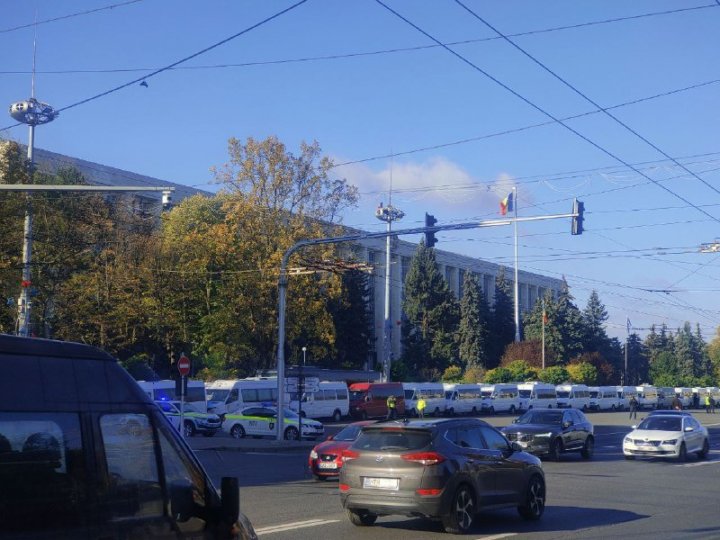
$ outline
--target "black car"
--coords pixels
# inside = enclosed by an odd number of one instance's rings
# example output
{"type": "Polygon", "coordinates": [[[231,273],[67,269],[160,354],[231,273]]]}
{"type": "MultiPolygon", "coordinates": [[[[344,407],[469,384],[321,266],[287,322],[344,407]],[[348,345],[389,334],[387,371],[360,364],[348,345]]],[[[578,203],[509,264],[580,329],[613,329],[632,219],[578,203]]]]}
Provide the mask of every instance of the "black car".
{"type": "Polygon", "coordinates": [[[371,526],[379,516],[394,515],[419,516],[441,521],[447,532],[459,534],[470,530],[479,511],[515,506],[524,519],[537,520],[542,516],[545,506],[545,476],[538,458],[522,451],[519,446],[511,444],[498,430],[479,419],[448,419],[383,422],[364,427],[351,447],[343,451],[343,463],[339,480],[341,500],[351,522],[358,526],[371,526]]]}
{"type": "Polygon", "coordinates": [[[525,451],[538,455],[547,455],[550,459],[558,461],[562,453],[566,452],[579,451],[584,459],[590,459],[594,451],[594,442],[593,427],[582,412],[576,409],[557,410],[553,409],[531,409],[515,420],[510,426],[505,427],[501,430],[511,442],[517,442],[525,451]]]}

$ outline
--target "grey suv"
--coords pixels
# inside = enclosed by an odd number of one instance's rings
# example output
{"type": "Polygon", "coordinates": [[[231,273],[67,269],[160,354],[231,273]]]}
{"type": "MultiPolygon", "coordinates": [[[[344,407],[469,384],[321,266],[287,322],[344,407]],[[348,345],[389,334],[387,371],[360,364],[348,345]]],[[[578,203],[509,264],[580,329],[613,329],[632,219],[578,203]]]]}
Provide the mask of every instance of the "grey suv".
{"type": "Polygon", "coordinates": [[[455,534],[466,533],[472,526],[478,511],[515,506],[525,519],[538,520],[544,512],[546,491],[544,474],[539,459],[520,450],[519,446],[510,444],[500,432],[485,422],[477,419],[433,419],[398,422],[383,422],[365,427],[354,444],[343,452],[343,464],[339,480],[341,500],[351,522],[359,526],[373,525],[379,515],[397,515],[418,516],[441,520],[446,531],[455,534]]]}

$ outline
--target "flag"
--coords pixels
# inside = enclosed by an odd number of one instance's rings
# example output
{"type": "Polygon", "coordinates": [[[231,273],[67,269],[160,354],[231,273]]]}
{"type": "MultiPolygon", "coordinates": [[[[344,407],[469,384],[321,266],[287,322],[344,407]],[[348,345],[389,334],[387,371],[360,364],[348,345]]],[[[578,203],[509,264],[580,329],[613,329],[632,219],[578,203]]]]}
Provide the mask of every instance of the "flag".
{"type": "Polygon", "coordinates": [[[513,212],[513,194],[511,191],[504,199],[500,201],[500,212],[502,216],[506,215],[508,211],[513,212]]]}
{"type": "Polygon", "coordinates": [[[630,334],[632,326],[629,317],[628,317],[626,322],[627,328],[627,333],[630,334]]]}

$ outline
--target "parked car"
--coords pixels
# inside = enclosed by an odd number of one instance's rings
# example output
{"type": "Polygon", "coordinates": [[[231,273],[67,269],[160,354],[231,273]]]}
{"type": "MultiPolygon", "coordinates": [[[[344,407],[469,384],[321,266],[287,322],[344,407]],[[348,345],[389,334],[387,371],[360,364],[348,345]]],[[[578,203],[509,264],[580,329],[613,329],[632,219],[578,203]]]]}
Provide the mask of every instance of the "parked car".
{"type": "Polygon", "coordinates": [[[623,439],[623,453],[626,459],[633,459],[637,457],[657,457],[674,458],[685,462],[689,453],[695,452],[699,459],[705,459],[709,451],[709,439],[708,430],[697,421],[692,415],[676,411],[673,415],[667,412],[648,415],[623,439]]]}
{"type": "MultiPolygon", "coordinates": [[[[254,406],[246,408],[235,414],[226,414],[223,424],[223,430],[229,433],[232,437],[240,439],[247,435],[256,436],[275,436],[277,421],[277,409],[273,407],[254,406]]],[[[298,428],[300,420],[298,414],[285,408],[284,419],[285,424],[283,434],[285,439],[292,440],[300,440],[300,432],[298,428]]],[[[324,434],[324,427],[321,422],[309,419],[302,418],[302,439],[316,439],[324,434]]]]}
{"type": "MultiPolygon", "coordinates": [[[[182,431],[185,437],[193,437],[197,432],[206,437],[213,437],[221,428],[222,421],[218,415],[210,413],[197,412],[193,409],[192,404],[185,404],[182,416],[183,422],[182,431]]],[[[170,401],[154,401],[168,418],[174,427],[180,431],[181,413],[181,407],[180,402],[170,401]]]]}
{"type": "Polygon", "coordinates": [[[525,519],[536,520],[543,516],[547,489],[540,459],[522,451],[519,446],[510,444],[500,432],[482,420],[469,418],[448,418],[383,422],[365,427],[351,447],[343,452],[343,466],[340,473],[339,484],[342,505],[353,525],[366,526],[374,524],[378,516],[391,515],[421,516],[442,521],[444,529],[451,533],[467,533],[471,528],[479,511],[514,506],[525,519]]]}
{"type": "Polygon", "coordinates": [[[342,451],[350,447],[357,438],[362,428],[376,422],[372,420],[353,422],[345,427],[335,435],[320,443],[311,450],[308,460],[308,465],[315,479],[322,481],[331,478],[337,478],[342,467],[342,451]]]}
{"type": "Polygon", "coordinates": [[[538,455],[547,455],[551,460],[559,461],[562,453],[579,451],[584,459],[590,459],[594,452],[594,428],[582,412],[576,409],[556,410],[533,409],[528,411],[518,418],[509,426],[502,428],[502,431],[511,442],[516,442],[523,450],[538,455]]]}

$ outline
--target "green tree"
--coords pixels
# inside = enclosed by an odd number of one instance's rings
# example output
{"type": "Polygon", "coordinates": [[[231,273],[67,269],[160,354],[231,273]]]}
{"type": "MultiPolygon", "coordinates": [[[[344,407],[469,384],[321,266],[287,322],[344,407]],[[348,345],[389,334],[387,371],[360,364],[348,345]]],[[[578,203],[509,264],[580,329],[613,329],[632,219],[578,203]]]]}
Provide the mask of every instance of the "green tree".
{"type": "Polygon", "coordinates": [[[505,276],[505,268],[501,266],[495,280],[495,292],[490,324],[492,340],[491,342],[490,357],[487,366],[492,367],[498,366],[506,346],[514,341],[515,332],[513,291],[511,285],[507,280],[505,276]]]}
{"type": "Polygon", "coordinates": [[[548,289],[542,299],[538,299],[532,310],[525,315],[523,324],[525,340],[540,343],[540,359],[542,356],[542,340],[544,331],[545,350],[546,364],[555,363],[562,360],[563,340],[558,323],[559,319],[557,307],[552,295],[552,291],[548,289]]]}
{"type": "Polygon", "coordinates": [[[598,374],[595,366],[587,362],[577,362],[579,363],[574,363],[567,366],[567,371],[571,382],[579,384],[593,385],[597,384],[597,378],[598,374]]]}
{"type": "Polygon", "coordinates": [[[650,364],[649,371],[649,376],[652,383],[657,386],[679,386],[684,377],[677,360],[671,352],[666,351],[662,351],[654,358],[650,364]]]}
{"type": "Polygon", "coordinates": [[[490,384],[507,383],[513,381],[512,374],[507,368],[502,367],[498,367],[488,370],[485,374],[485,384],[490,384]]]}
{"type": "Polygon", "coordinates": [[[463,375],[462,369],[458,366],[448,366],[443,373],[441,380],[444,382],[461,382],[463,375]]]}
{"type": "Polygon", "coordinates": [[[335,329],[335,343],[337,367],[352,369],[361,369],[365,364],[368,358],[370,349],[370,339],[372,324],[372,314],[369,310],[367,299],[370,293],[368,275],[360,270],[352,269],[343,273],[341,279],[341,290],[339,296],[330,299],[328,307],[332,315],[335,329]]]}
{"type": "Polygon", "coordinates": [[[568,381],[569,379],[569,374],[567,370],[564,366],[551,366],[543,370],[539,373],[539,377],[540,381],[556,385],[558,385],[568,381]]]}
{"type": "Polygon", "coordinates": [[[605,330],[604,325],[608,318],[607,310],[600,300],[597,291],[593,290],[589,298],[586,306],[582,314],[583,329],[584,331],[583,342],[584,350],[588,352],[604,352],[608,347],[609,339],[605,330]]]}
{"type": "MultiPolygon", "coordinates": [[[[627,378],[622,380],[622,384],[629,385],[639,385],[649,380],[649,361],[647,349],[636,333],[631,333],[623,347],[627,349],[627,378]]],[[[624,364],[619,371],[622,375],[624,371],[624,364]]]]}
{"type": "Polygon", "coordinates": [[[511,381],[521,382],[533,380],[537,380],[538,376],[538,370],[534,368],[527,362],[523,360],[515,360],[504,366],[511,374],[511,381]]]}
{"type": "Polygon", "coordinates": [[[459,352],[460,362],[467,368],[473,366],[487,367],[489,355],[490,321],[490,310],[484,293],[481,288],[480,280],[477,275],[471,272],[466,272],[463,285],[463,296],[460,303],[459,352]]]}
{"type": "Polygon", "coordinates": [[[434,250],[428,247],[421,241],[412,260],[405,282],[405,297],[403,303],[403,310],[406,316],[406,320],[403,326],[404,358],[407,365],[416,366],[415,370],[436,371],[443,372],[456,358],[455,336],[459,318],[459,306],[447,283],[437,267],[434,250]]]}
{"type": "Polygon", "coordinates": [[[707,351],[708,357],[711,363],[714,377],[716,381],[720,381],[720,326],[716,329],[716,334],[712,341],[708,344],[707,351]]]}
{"type": "Polygon", "coordinates": [[[574,299],[569,289],[567,282],[563,279],[560,291],[555,305],[556,313],[555,311],[556,322],[561,338],[561,342],[559,352],[560,356],[556,359],[558,363],[566,363],[571,359],[580,354],[583,350],[584,325],[581,312],[574,303],[574,299]]]}

